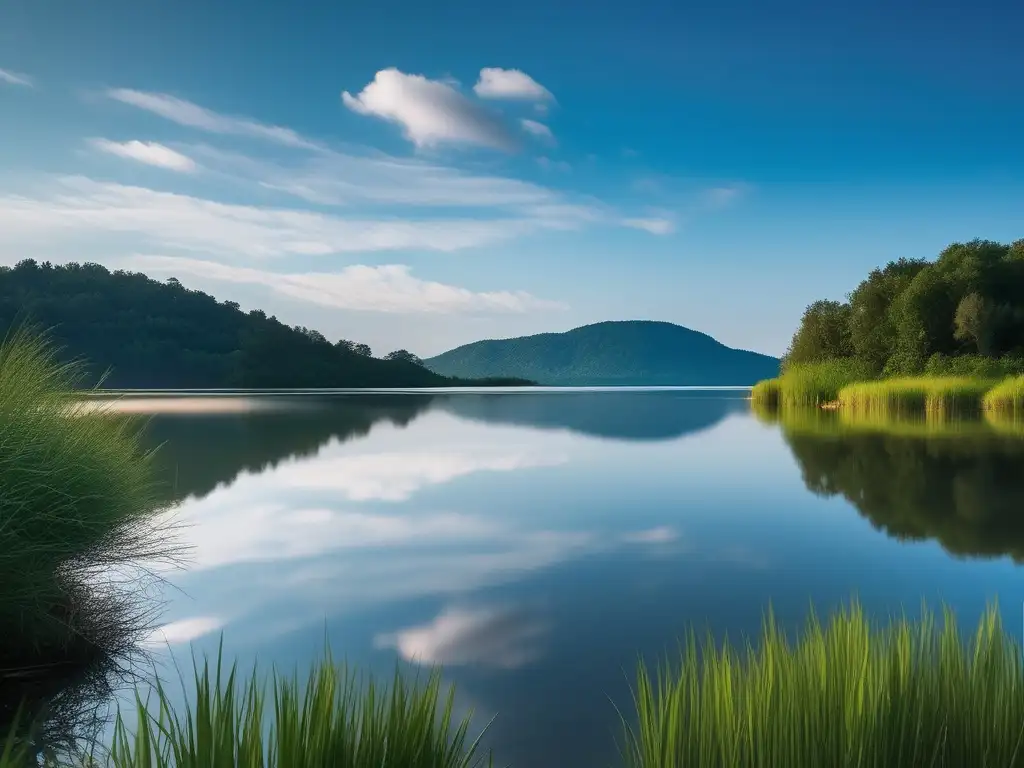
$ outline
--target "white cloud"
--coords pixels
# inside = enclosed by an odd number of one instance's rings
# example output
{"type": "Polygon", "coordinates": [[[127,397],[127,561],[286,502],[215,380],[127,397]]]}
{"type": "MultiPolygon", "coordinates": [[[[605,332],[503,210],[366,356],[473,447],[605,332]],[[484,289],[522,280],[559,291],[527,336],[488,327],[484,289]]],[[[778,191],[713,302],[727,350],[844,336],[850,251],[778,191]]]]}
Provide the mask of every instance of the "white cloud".
{"type": "Polygon", "coordinates": [[[563,464],[567,459],[564,455],[514,452],[488,455],[485,446],[482,450],[471,452],[437,451],[425,452],[401,451],[347,455],[289,466],[279,473],[278,481],[282,486],[309,489],[338,489],[351,501],[377,500],[398,502],[407,500],[423,487],[447,483],[460,477],[480,472],[510,472],[523,469],[563,464]]]}
{"type": "Polygon", "coordinates": [[[532,135],[540,138],[550,143],[555,143],[554,135],[548,126],[540,122],[529,119],[523,119],[520,121],[524,130],[532,135]]]}
{"type": "Polygon", "coordinates": [[[444,143],[477,145],[508,151],[516,149],[519,144],[500,119],[479,105],[469,100],[449,84],[419,75],[409,75],[392,67],[376,73],[374,80],[355,96],[346,91],[341,95],[344,105],[357,113],[376,117],[402,125],[406,138],[419,147],[433,147],[444,143]]]}
{"type": "Polygon", "coordinates": [[[158,143],[133,140],[125,142],[116,142],[103,139],[95,139],[90,142],[93,147],[99,150],[122,158],[134,160],[146,164],[174,171],[188,173],[196,170],[196,163],[190,158],[164,145],[158,143]]]}
{"type": "Polygon", "coordinates": [[[651,218],[625,218],[621,222],[624,226],[643,230],[655,235],[667,235],[675,232],[675,225],[673,221],[667,218],[653,217],[651,218]]]}
{"type": "Polygon", "coordinates": [[[15,195],[0,196],[0,235],[9,238],[23,237],[35,241],[81,232],[129,233],[143,238],[144,245],[133,250],[149,250],[153,245],[247,259],[301,255],[323,255],[339,253],[419,249],[447,252],[490,244],[542,229],[561,229],[579,226],[579,215],[570,208],[537,207],[518,216],[487,219],[459,218],[344,218],[311,211],[228,204],[191,196],[76,177],[61,178],[56,193],[37,198],[15,195]]]}
{"type": "Polygon", "coordinates": [[[299,162],[270,161],[200,145],[189,149],[191,155],[200,159],[206,167],[230,175],[240,176],[267,188],[277,190],[317,204],[339,206],[363,203],[474,208],[495,207],[514,209],[519,206],[538,206],[563,202],[563,196],[548,188],[516,179],[491,175],[473,174],[414,158],[399,158],[381,154],[360,155],[329,151],[303,157],[299,162]]]}
{"type": "Polygon", "coordinates": [[[559,309],[564,305],[539,299],[525,292],[496,291],[492,292],[475,292],[453,285],[421,280],[413,276],[406,265],[365,266],[361,265],[348,266],[336,272],[279,273],[188,258],[144,255],[132,257],[127,263],[132,267],[149,273],[186,274],[213,280],[265,286],[282,295],[332,308],[370,312],[401,313],[519,313],[532,310],[559,309]]]}
{"type": "Polygon", "coordinates": [[[494,67],[482,69],[478,81],[474,87],[475,93],[482,98],[503,99],[520,99],[540,101],[553,100],[553,94],[525,73],[517,69],[506,69],[494,67]]]}
{"type": "Polygon", "coordinates": [[[13,72],[8,70],[0,69],[0,81],[10,85],[26,87],[34,87],[34,81],[30,76],[20,73],[13,72]]]}
{"type": "Polygon", "coordinates": [[[108,97],[126,104],[145,110],[181,125],[219,134],[245,136],[261,139],[296,148],[316,150],[322,149],[321,145],[304,138],[291,129],[262,123],[246,118],[221,115],[192,103],[167,94],[145,92],[128,89],[113,89],[106,92],[108,97]]]}
{"type": "Polygon", "coordinates": [[[449,607],[429,623],[404,629],[391,634],[382,634],[375,637],[374,644],[376,648],[394,648],[407,661],[423,665],[442,665],[446,666],[477,665],[506,669],[520,668],[538,659],[542,653],[538,643],[546,632],[546,627],[523,611],[508,608],[482,607],[471,608],[449,607]]]}
{"type": "Polygon", "coordinates": [[[643,544],[660,544],[674,542],[680,537],[678,533],[672,526],[660,526],[653,528],[630,532],[623,535],[622,541],[626,543],[643,544]]]}
{"type": "Polygon", "coordinates": [[[215,617],[205,616],[199,616],[171,622],[156,629],[143,641],[146,645],[175,645],[189,643],[206,635],[219,630],[225,625],[224,620],[215,617]]]}

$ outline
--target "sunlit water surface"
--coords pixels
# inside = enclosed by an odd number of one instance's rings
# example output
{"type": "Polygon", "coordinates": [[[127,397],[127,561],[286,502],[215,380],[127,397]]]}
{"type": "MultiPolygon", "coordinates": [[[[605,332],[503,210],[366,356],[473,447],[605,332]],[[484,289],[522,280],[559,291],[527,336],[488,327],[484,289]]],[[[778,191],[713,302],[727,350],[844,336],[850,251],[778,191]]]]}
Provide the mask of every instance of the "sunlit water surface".
{"type": "Polygon", "coordinates": [[[797,433],[761,423],[751,415],[745,390],[663,390],[605,392],[186,394],[126,398],[117,407],[147,413],[166,481],[174,483],[181,540],[191,548],[186,569],[170,572],[162,630],[152,638],[158,660],[188,664],[190,651],[215,654],[222,635],[226,654],[241,664],[305,671],[328,637],[335,656],[378,675],[442,664],[446,681],[457,685],[458,712],[474,709],[478,726],[496,716],[487,740],[502,765],[566,768],[612,764],[621,729],[614,702],[628,712],[636,661],[669,652],[690,625],[734,638],[756,631],[769,604],[787,627],[801,626],[812,605],[823,614],[855,595],[877,617],[945,600],[967,625],[996,597],[1016,633],[1024,590],[1013,556],[1024,556],[1024,441],[994,435],[953,438],[797,433]]]}

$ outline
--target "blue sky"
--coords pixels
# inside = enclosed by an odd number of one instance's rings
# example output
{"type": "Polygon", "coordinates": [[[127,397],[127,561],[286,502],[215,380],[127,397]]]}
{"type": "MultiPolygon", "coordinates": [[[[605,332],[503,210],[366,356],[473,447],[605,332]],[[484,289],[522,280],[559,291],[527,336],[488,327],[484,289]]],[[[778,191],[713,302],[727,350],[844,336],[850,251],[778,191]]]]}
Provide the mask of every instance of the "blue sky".
{"type": "Polygon", "coordinates": [[[1024,236],[1024,50],[1018,45],[1024,7],[990,2],[943,9],[904,0],[844,5],[816,3],[523,2],[501,6],[469,2],[281,3],[109,1],[96,5],[9,0],[0,7],[0,260],[92,261],[168,278],[338,337],[367,341],[378,353],[402,346],[426,356],[472,340],[565,329],[597,320],[648,318],[683,323],[736,346],[781,354],[806,303],[847,293],[869,269],[899,256],[932,257],[948,242],[979,237],[1008,241],[1024,236]]]}

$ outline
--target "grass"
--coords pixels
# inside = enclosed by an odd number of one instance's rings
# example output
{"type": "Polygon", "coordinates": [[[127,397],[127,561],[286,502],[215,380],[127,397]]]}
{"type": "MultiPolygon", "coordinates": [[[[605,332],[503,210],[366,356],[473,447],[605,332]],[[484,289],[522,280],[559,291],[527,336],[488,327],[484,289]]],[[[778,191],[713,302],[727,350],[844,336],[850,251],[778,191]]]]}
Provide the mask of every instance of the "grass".
{"type": "Polygon", "coordinates": [[[751,401],[762,408],[819,406],[835,400],[839,392],[844,386],[867,377],[867,370],[863,364],[853,360],[835,360],[828,362],[787,366],[780,377],[759,382],[752,388],[751,401]]]}
{"type": "Polygon", "coordinates": [[[985,410],[995,412],[1005,416],[1010,416],[1024,418],[1024,375],[1004,380],[989,390],[984,397],[983,404],[985,410]]]}
{"type": "MultiPolygon", "coordinates": [[[[268,685],[261,684],[254,672],[246,678],[239,675],[235,666],[225,670],[220,653],[214,664],[193,658],[194,690],[191,703],[178,710],[166,688],[159,682],[149,700],[136,693],[131,713],[138,724],[131,729],[120,711],[114,725],[113,743],[108,750],[93,749],[78,764],[114,768],[331,768],[470,768],[494,765],[479,745],[482,734],[470,739],[471,714],[457,722],[453,714],[454,688],[443,692],[438,671],[410,684],[396,671],[391,686],[382,686],[371,678],[361,681],[343,665],[336,665],[328,654],[314,665],[306,681],[274,673],[268,685]]],[[[24,768],[32,759],[23,747],[11,739],[0,753],[0,768],[24,768]]]]}
{"type": "Polygon", "coordinates": [[[641,663],[635,695],[638,725],[626,727],[625,762],[631,768],[736,768],[780,766],[795,768],[987,766],[1001,768],[1024,765],[1024,676],[1020,646],[1003,631],[994,607],[986,612],[972,641],[961,636],[949,611],[940,627],[927,611],[918,623],[904,618],[883,629],[873,628],[856,602],[823,627],[813,616],[799,641],[792,644],[768,614],[759,647],[717,647],[709,640],[699,648],[692,633],[675,664],[666,661],[653,674],[641,663]]]}
{"type": "Polygon", "coordinates": [[[86,675],[86,668],[130,647],[147,626],[149,613],[142,600],[115,588],[114,580],[127,578],[132,564],[168,555],[170,546],[152,517],[161,507],[151,472],[151,456],[142,448],[140,423],[102,412],[86,416],[77,407],[83,367],[58,361],[57,350],[28,328],[11,332],[0,346],[0,522],[0,627],[0,729],[6,725],[19,705],[39,711],[72,681],[86,675]]]}
{"type": "Polygon", "coordinates": [[[965,415],[977,415],[981,410],[982,397],[992,388],[994,381],[961,377],[911,377],[886,379],[853,383],[841,389],[836,397],[841,411],[868,416],[901,416],[911,414],[922,414],[929,417],[943,418],[965,415]]]}

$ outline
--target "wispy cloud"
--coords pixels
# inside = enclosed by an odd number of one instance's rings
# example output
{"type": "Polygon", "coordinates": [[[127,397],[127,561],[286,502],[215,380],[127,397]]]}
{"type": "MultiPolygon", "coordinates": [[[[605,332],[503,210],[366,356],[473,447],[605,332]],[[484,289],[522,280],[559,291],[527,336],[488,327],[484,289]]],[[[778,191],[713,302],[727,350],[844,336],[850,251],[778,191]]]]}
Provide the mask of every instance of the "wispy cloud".
{"type": "Polygon", "coordinates": [[[107,96],[120,102],[145,110],[181,125],[219,134],[243,136],[261,139],[296,148],[315,150],[323,148],[319,144],[302,137],[292,129],[264,124],[248,118],[222,115],[199,106],[193,103],[167,94],[146,92],[128,89],[112,89],[107,92],[107,96]]]}
{"type": "Polygon", "coordinates": [[[551,144],[555,143],[555,138],[550,128],[546,125],[537,121],[529,119],[523,119],[520,121],[523,128],[526,132],[543,140],[551,144]]]}
{"type": "Polygon", "coordinates": [[[195,171],[197,167],[196,163],[187,156],[159,143],[134,140],[123,142],[116,142],[104,139],[93,139],[89,143],[97,150],[123,158],[162,168],[179,172],[188,173],[195,171]]]}
{"type": "Polygon", "coordinates": [[[673,233],[676,228],[675,222],[668,218],[660,217],[653,217],[649,218],[624,218],[621,223],[627,227],[643,230],[655,235],[667,235],[673,233]]]}
{"type": "Polygon", "coordinates": [[[355,96],[346,91],[341,94],[345,106],[357,113],[380,118],[402,126],[406,138],[418,147],[432,147],[442,144],[469,144],[513,152],[518,146],[518,142],[499,117],[467,98],[447,82],[429,79],[421,75],[403,73],[393,67],[376,73],[376,77],[355,96]]]}
{"type": "Polygon", "coordinates": [[[137,235],[141,241],[135,250],[150,250],[155,247],[207,253],[238,260],[301,255],[310,256],[346,253],[416,249],[449,252],[490,244],[544,229],[565,229],[581,225],[580,212],[570,207],[539,206],[535,209],[524,208],[521,216],[485,219],[465,218],[396,218],[342,217],[306,210],[230,204],[192,196],[77,177],[65,177],[49,195],[34,198],[20,195],[0,196],[0,229],[8,238],[22,236],[38,241],[88,231],[137,235]]]}
{"type": "Polygon", "coordinates": [[[0,82],[12,85],[26,87],[34,87],[34,79],[25,74],[13,72],[8,70],[0,69],[0,82]]]}
{"type": "Polygon", "coordinates": [[[516,99],[540,101],[553,101],[554,98],[550,91],[521,70],[492,67],[482,69],[478,81],[474,87],[474,91],[480,98],[501,99],[516,99]]]}
{"type": "Polygon", "coordinates": [[[742,183],[736,183],[728,185],[714,187],[705,191],[704,196],[704,200],[709,207],[716,208],[721,208],[726,207],[734,203],[750,191],[749,185],[742,183]]]}
{"type": "MultiPolygon", "coordinates": [[[[358,311],[413,314],[420,313],[446,314],[457,313],[518,313],[534,310],[562,309],[564,305],[539,299],[525,292],[475,292],[456,286],[415,278],[406,265],[365,266],[352,265],[335,272],[280,273],[182,257],[138,255],[128,260],[127,265],[145,272],[192,276],[228,282],[263,286],[284,296],[332,308],[358,311]]],[[[446,471],[442,456],[429,465],[422,468],[426,471],[446,471]]],[[[484,466],[466,470],[501,468],[484,466]]]]}

